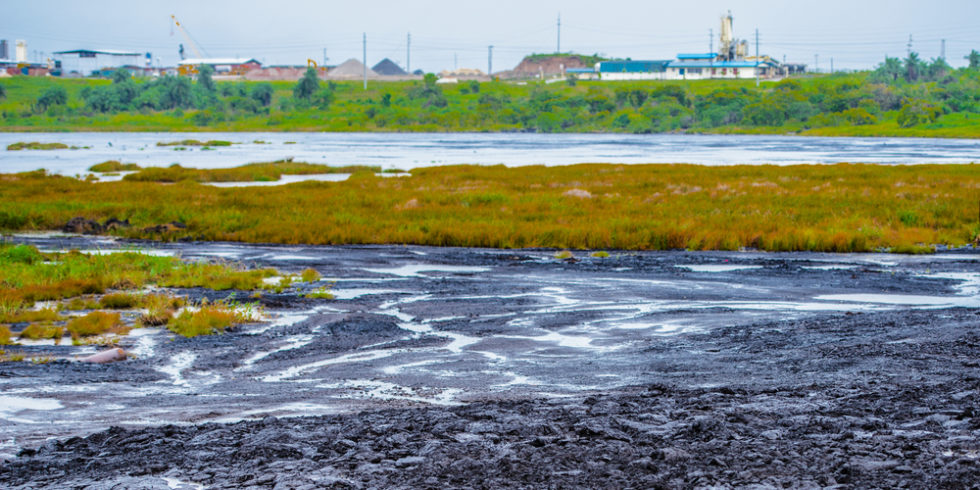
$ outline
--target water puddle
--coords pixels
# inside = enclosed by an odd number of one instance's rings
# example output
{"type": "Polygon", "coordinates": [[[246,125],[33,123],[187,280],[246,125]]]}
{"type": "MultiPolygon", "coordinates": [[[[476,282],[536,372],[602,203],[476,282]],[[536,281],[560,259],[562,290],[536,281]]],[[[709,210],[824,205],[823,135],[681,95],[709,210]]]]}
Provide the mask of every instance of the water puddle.
{"type": "Polygon", "coordinates": [[[491,270],[489,267],[457,266],[432,264],[410,264],[399,267],[391,268],[365,268],[366,271],[383,275],[392,275],[405,278],[422,277],[427,277],[421,272],[442,272],[460,274],[474,274],[487,272],[491,270]]]}
{"type": "Polygon", "coordinates": [[[815,297],[816,300],[855,303],[864,303],[901,306],[942,308],[951,307],[957,307],[980,308],[980,299],[973,297],[946,297],[911,295],[879,294],[839,294],[835,295],[823,295],[815,297]]]}
{"type": "Polygon", "coordinates": [[[336,288],[329,290],[336,300],[350,300],[366,296],[401,294],[410,294],[410,292],[386,289],[364,288],[337,289],[336,288]]]}
{"type": "Polygon", "coordinates": [[[697,265],[676,265],[676,267],[690,270],[694,272],[699,272],[720,273],[747,270],[761,269],[763,266],[753,265],[739,265],[733,264],[729,265],[719,264],[699,264],[697,265]]]}
{"type": "Polygon", "coordinates": [[[351,174],[311,174],[309,175],[282,175],[280,179],[276,181],[260,181],[238,182],[210,182],[204,184],[206,185],[223,188],[246,187],[264,187],[279,186],[302,182],[339,182],[348,180],[351,174]]]}
{"type": "Polygon", "coordinates": [[[57,410],[63,408],[62,404],[58,399],[42,398],[34,398],[0,395],[0,418],[19,423],[34,424],[41,422],[25,418],[14,416],[25,411],[48,411],[57,410]]]}

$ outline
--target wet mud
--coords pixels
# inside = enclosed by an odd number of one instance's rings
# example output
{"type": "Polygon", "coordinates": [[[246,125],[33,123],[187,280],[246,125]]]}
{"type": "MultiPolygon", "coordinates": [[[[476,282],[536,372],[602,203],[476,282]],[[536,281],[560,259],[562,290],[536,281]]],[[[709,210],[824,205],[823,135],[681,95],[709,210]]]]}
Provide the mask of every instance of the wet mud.
{"type": "MultiPolygon", "coordinates": [[[[966,249],[924,256],[734,253],[615,253],[609,258],[554,259],[553,252],[405,247],[288,247],[230,244],[142,244],[102,241],[97,248],[144,247],[193,259],[223,259],[294,272],[313,266],[332,285],[336,300],[307,300],[299,290],[260,298],[269,320],[219,336],[181,340],[162,330],[137,331],[123,342],[138,358],[105,366],[75,362],[79,347],[32,345],[19,348],[61,358],[48,364],[2,363],[0,376],[0,487],[152,488],[593,487],[695,488],[702,487],[977,488],[980,470],[980,256],[966,249]]],[[[48,249],[94,248],[92,237],[17,237],[48,249]]],[[[190,297],[225,297],[228,293],[188,289],[190,297]]]]}

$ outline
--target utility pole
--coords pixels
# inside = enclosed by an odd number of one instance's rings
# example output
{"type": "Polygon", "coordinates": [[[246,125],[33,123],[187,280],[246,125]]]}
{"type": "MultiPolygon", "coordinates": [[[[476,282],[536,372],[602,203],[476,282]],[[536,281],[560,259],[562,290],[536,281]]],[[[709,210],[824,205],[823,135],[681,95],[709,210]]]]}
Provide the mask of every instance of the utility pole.
{"type": "Polygon", "coordinates": [[[557,49],[556,53],[560,54],[561,52],[561,17],[559,12],[558,16],[557,25],[557,49]]]}
{"type": "Polygon", "coordinates": [[[941,42],[941,46],[940,59],[941,59],[945,60],[946,56],[946,40],[942,38],[941,42]]]}
{"type": "Polygon", "coordinates": [[[454,72],[457,71],[458,71],[458,57],[457,53],[454,53],[454,72]]]}
{"type": "Polygon", "coordinates": [[[491,82],[493,80],[492,71],[493,47],[493,45],[489,45],[491,46],[488,46],[488,70],[487,74],[491,78],[491,82]]]}
{"type": "Polygon", "coordinates": [[[406,71],[411,75],[410,63],[411,41],[411,35],[409,32],[407,35],[406,62],[406,71]]]}
{"type": "Polygon", "coordinates": [[[709,29],[709,53],[714,53],[713,46],[713,29],[709,29]]]}
{"type": "Polygon", "coordinates": [[[327,61],[328,60],[327,55],[327,48],[323,48],[323,60],[322,65],[324,69],[326,69],[327,61]]]}
{"type": "Polygon", "coordinates": [[[819,54],[815,54],[814,57],[815,57],[814,72],[817,73],[819,72],[819,54]]]}
{"type": "Polygon", "coordinates": [[[756,87],[760,86],[760,68],[759,45],[759,32],[757,28],[755,30],[755,45],[756,57],[755,55],[756,61],[755,69],[756,79],[756,87]]]}
{"type": "Polygon", "coordinates": [[[830,73],[833,74],[834,72],[834,59],[832,56],[830,59],[830,73]]]}
{"type": "Polygon", "coordinates": [[[366,56],[367,50],[366,31],[363,35],[363,87],[366,92],[367,89],[367,63],[366,56]]]}

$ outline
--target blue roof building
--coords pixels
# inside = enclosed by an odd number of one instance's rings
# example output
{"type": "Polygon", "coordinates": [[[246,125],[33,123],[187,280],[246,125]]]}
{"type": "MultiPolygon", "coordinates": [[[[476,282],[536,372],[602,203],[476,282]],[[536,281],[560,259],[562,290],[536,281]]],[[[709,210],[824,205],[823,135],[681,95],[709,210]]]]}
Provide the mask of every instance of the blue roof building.
{"type": "Polygon", "coordinates": [[[734,61],[724,61],[715,53],[683,53],[678,55],[676,60],[642,60],[608,61],[598,63],[595,70],[603,80],[687,80],[710,79],[732,79],[755,78],[757,75],[762,78],[770,78],[778,72],[779,64],[765,56],[758,59],[742,59],[734,61]]]}

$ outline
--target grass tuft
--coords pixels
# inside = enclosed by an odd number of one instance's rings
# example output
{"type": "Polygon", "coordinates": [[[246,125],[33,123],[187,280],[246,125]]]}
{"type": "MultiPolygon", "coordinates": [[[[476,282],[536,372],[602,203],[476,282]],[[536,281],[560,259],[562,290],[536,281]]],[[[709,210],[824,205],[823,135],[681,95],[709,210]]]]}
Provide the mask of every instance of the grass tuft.
{"type": "Polygon", "coordinates": [[[133,294],[127,293],[110,293],[102,297],[99,302],[99,307],[106,309],[129,309],[135,307],[140,304],[140,298],[133,294]]]}
{"type": "Polygon", "coordinates": [[[60,341],[64,335],[65,331],[65,327],[55,326],[49,323],[35,323],[26,327],[19,333],[19,337],[33,340],[46,339],[54,339],[56,343],[60,343],[60,341]]]}
{"type": "Polygon", "coordinates": [[[223,302],[204,304],[196,311],[185,310],[175,317],[171,318],[167,325],[168,329],[179,335],[189,338],[204,335],[210,335],[222,333],[233,326],[253,321],[250,310],[245,311],[223,302]]]}
{"type": "Polygon", "coordinates": [[[316,270],[311,268],[307,268],[300,273],[300,279],[304,282],[313,282],[318,280],[322,277],[320,273],[316,270]]]}
{"type": "Polygon", "coordinates": [[[122,322],[119,314],[96,311],[83,316],[72,318],[68,323],[66,328],[73,340],[78,340],[83,337],[102,335],[107,333],[122,334],[128,333],[129,329],[122,322]]]}

